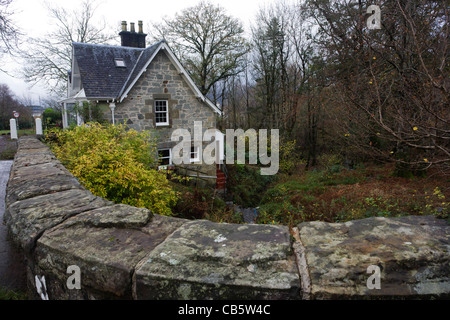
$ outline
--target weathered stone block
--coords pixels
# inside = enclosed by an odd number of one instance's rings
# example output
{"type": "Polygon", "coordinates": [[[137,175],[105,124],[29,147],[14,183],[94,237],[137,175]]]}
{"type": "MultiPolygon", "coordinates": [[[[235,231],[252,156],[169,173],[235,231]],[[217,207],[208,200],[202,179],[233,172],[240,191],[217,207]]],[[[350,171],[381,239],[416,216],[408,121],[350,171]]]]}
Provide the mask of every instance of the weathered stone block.
{"type": "Polygon", "coordinates": [[[19,152],[16,157],[14,164],[11,170],[10,177],[7,188],[6,205],[18,200],[22,200],[36,196],[72,189],[83,189],[76,178],[62,165],[56,159],[47,148],[47,152],[33,153],[35,152],[19,152]]]}
{"type": "Polygon", "coordinates": [[[291,250],[289,231],[287,227],[279,226],[218,224],[207,221],[196,221],[184,224],[146,257],[142,264],[137,267],[135,283],[137,299],[299,299],[300,280],[291,250]]]}
{"type": "Polygon", "coordinates": [[[55,226],[70,217],[85,211],[92,210],[97,208],[111,205],[112,203],[102,198],[97,197],[88,191],[78,189],[74,189],[35,197],[12,203],[6,210],[4,218],[15,241],[27,252],[33,249],[36,239],[40,237],[44,231],[55,226]]]}
{"type": "Polygon", "coordinates": [[[31,149],[37,149],[46,148],[46,145],[39,140],[34,136],[25,136],[20,138],[20,143],[18,146],[18,150],[31,149]]]}
{"type": "Polygon", "coordinates": [[[185,220],[153,215],[146,209],[132,207],[124,205],[116,205],[111,207],[101,208],[80,214],[68,220],[62,224],[44,233],[38,241],[35,253],[35,265],[30,269],[32,274],[46,277],[49,299],[98,299],[132,299],[132,277],[136,265],[169,235],[186,221],[185,220]],[[70,290],[64,285],[68,279],[67,268],[71,265],[76,265],[81,269],[80,290],[70,290]]]}
{"type": "Polygon", "coordinates": [[[85,190],[79,183],[77,179],[71,175],[66,175],[62,174],[60,175],[55,175],[40,179],[35,177],[30,176],[29,180],[24,179],[13,184],[8,185],[6,197],[6,205],[9,206],[9,204],[37,196],[73,189],[85,190]]]}
{"type": "Polygon", "coordinates": [[[313,222],[303,223],[298,226],[300,239],[303,245],[311,282],[310,291],[310,299],[352,299],[375,298],[450,298],[450,225],[444,220],[437,219],[433,216],[409,216],[398,218],[371,218],[336,224],[321,222],[313,222]],[[367,282],[371,274],[366,271],[370,265],[378,266],[381,270],[380,279],[381,289],[368,289],[367,282]]]}
{"type": "Polygon", "coordinates": [[[15,168],[25,167],[40,164],[44,164],[53,161],[57,161],[56,157],[51,152],[48,148],[42,148],[40,149],[35,149],[29,150],[32,152],[21,153],[17,154],[15,158],[14,165],[15,168]]]}

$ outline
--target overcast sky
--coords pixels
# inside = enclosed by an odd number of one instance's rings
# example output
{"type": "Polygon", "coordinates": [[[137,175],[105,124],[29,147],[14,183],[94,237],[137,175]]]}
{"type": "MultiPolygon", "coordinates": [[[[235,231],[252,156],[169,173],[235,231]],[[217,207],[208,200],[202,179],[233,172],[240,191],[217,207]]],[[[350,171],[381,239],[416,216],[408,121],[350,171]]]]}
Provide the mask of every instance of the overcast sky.
{"type": "MultiPolygon", "coordinates": [[[[158,22],[165,16],[171,17],[183,9],[197,4],[201,0],[98,0],[99,5],[96,12],[96,17],[105,19],[108,25],[116,29],[120,27],[120,22],[123,20],[137,23],[138,20],[143,20],[144,28],[151,23],[158,22]]],[[[68,9],[76,9],[81,2],[77,0],[13,0],[10,10],[15,12],[13,19],[20,32],[28,36],[38,36],[46,33],[53,28],[44,3],[46,3],[62,5],[68,9]]],[[[226,9],[227,14],[240,19],[244,24],[246,31],[249,31],[249,26],[260,6],[271,3],[277,0],[209,0],[213,3],[219,4],[226,9]]],[[[17,97],[21,98],[25,96],[32,99],[34,103],[39,103],[39,97],[45,98],[45,90],[37,86],[30,89],[21,79],[11,78],[0,71],[0,83],[6,83],[17,97]]],[[[12,60],[7,57],[3,57],[2,66],[6,63],[9,70],[17,69],[21,67],[12,60]]]]}

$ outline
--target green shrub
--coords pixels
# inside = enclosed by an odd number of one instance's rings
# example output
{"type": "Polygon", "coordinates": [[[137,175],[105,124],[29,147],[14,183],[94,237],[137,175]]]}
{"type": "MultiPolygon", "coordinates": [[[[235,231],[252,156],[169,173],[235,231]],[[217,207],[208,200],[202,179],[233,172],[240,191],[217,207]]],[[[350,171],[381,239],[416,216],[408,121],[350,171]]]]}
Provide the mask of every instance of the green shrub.
{"type": "Polygon", "coordinates": [[[290,203],[287,199],[286,201],[274,202],[265,204],[260,207],[256,222],[260,224],[280,224],[292,226],[302,222],[303,208],[300,206],[295,206],[290,203]]]}
{"type": "Polygon", "coordinates": [[[170,207],[177,201],[177,194],[172,189],[164,173],[154,169],[157,164],[156,153],[156,144],[149,132],[138,132],[134,130],[126,130],[125,125],[109,125],[103,126],[96,123],[90,123],[85,125],[76,127],[72,130],[58,131],[50,133],[52,150],[65,167],[74,174],[86,188],[96,195],[117,203],[121,203],[139,207],[145,207],[157,214],[172,215],[170,207]]]}
{"type": "Polygon", "coordinates": [[[343,161],[343,159],[341,155],[337,154],[322,154],[318,156],[318,163],[322,166],[327,169],[331,169],[336,170],[336,168],[338,168],[342,167],[343,161]]]}
{"type": "Polygon", "coordinates": [[[43,118],[44,120],[43,125],[46,127],[53,126],[62,121],[62,116],[61,112],[58,111],[51,108],[47,108],[43,113],[43,118]]]}
{"type": "Polygon", "coordinates": [[[236,164],[238,165],[227,166],[230,173],[229,185],[228,187],[234,199],[234,202],[245,207],[254,207],[258,206],[261,199],[262,198],[267,187],[273,180],[273,176],[265,175],[261,175],[258,167],[253,167],[248,165],[244,165],[236,164]]]}
{"type": "Polygon", "coordinates": [[[296,152],[296,140],[288,141],[290,140],[284,140],[280,145],[279,150],[280,154],[279,155],[280,159],[279,164],[279,168],[281,172],[289,174],[298,173],[301,166],[305,165],[307,163],[301,159],[299,153],[296,152]]]}

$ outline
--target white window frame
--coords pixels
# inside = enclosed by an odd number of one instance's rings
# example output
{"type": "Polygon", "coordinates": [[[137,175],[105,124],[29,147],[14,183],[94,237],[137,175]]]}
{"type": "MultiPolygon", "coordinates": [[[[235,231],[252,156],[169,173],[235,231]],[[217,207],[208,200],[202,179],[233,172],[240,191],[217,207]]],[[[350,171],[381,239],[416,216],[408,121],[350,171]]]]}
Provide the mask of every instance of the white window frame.
{"type": "Polygon", "coordinates": [[[115,58],[115,66],[119,68],[126,68],[126,65],[124,59],[120,58],[115,58]]]}
{"type": "Polygon", "coordinates": [[[169,109],[168,100],[155,100],[154,110],[155,112],[155,125],[158,126],[168,126],[169,124],[169,109]],[[157,103],[159,102],[164,102],[166,107],[166,111],[157,111],[157,103]],[[166,116],[166,122],[157,122],[157,114],[165,114],[166,116]]]}
{"type": "Polygon", "coordinates": [[[190,152],[190,161],[191,163],[200,162],[200,156],[199,158],[200,152],[199,147],[197,146],[192,146],[190,152]],[[193,155],[196,155],[194,158],[193,155]],[[194,151],[191,150],[194,149],[194,151]]]}
{"type": "Polygon", "coordinates": [[[167,165],[168,166],[172,165],[172,149],[168,148],[157,149],[158,157],[158,161],[160,161],[162,159],[169,159],[169,164],[165,165],[162,165],[158,166],[159,171],[160,170],[163,169],[167,169],[167,165]],[[169,156],[167,157],[160,157],[159,154],[162,151],[166,151],[168,150],[169,152],[169,156]]]}

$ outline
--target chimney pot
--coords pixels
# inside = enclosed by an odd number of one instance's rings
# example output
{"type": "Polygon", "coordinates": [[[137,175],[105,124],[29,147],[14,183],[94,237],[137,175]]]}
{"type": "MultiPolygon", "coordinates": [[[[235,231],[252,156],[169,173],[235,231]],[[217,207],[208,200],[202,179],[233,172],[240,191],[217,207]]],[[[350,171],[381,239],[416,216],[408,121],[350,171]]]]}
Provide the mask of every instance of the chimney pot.
{"type": "Polygon", "coordinates": [[[147,35],[147,34],[143,33],[142,26],[143,24],[141,20],[138,21],[139,29],[139,33],[136,33],[135,28],[135,23],[131,22],[130,23],[130,31],[127,30],[127,23],[126,21],[122,21],[122,31],[118,34],[121,38],[121,45],[127,47],[144,48],[146,47],[146,43],[145,39],[147,35]]]}

